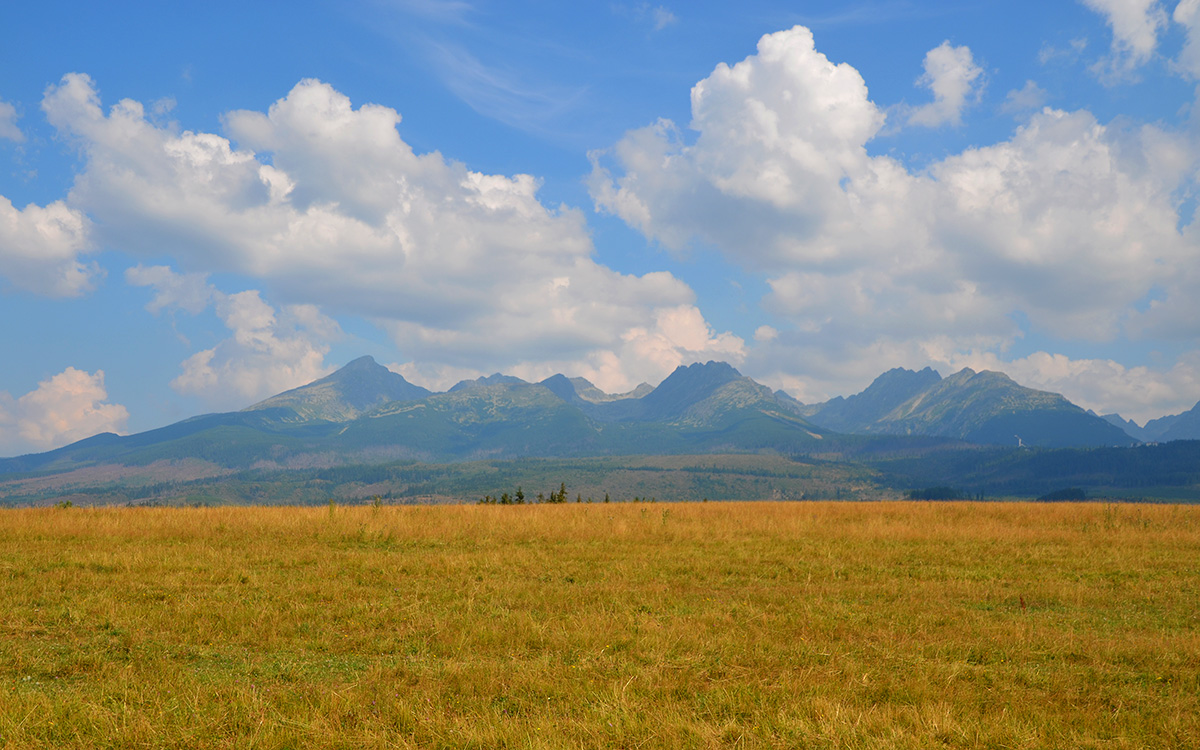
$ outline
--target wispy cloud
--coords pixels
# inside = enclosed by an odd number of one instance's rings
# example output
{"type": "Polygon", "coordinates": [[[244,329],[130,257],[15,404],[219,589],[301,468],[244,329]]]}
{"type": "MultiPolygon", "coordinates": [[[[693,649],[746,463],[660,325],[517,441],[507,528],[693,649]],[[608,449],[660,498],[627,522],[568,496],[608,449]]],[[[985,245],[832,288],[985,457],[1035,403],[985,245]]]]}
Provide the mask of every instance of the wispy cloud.
{"type": "Polygon", "coordinates": [[[524,131],[544,134],[553,131],[550,122],[572,108],[586,93],[587,87],[573,88],[540,84],[514,71],[488,65],[460,46],[448,43],[428,42],[430,55],[442,80],[453,93],[478,113],[524,131]]]}
{"type": "Polygon", "coordinates": [[[1004,104],[1000,108],[1001,112],[1007,114],[1023,114],[1038,109],[1044,105],[1048,97],[1047,92],[1031,80],[1027,80],[1023,88],[1010,90],[1007,94],[1004,104]]]}
{"type": "Polygon", "coordinates": [[[18,116],[16,109],[13,105],[0,99],[0,140],[6,139],[19,143],[25,141],[25,136],[16,123],[18,116]]]}
{"type": "Polygon", "coordinates": [[[528,29],[505,26],[503,14],[492,13],[490,8],[465,0],[366,0],[376,7],[393,12],[371,20],[372,30],[392,40],[408,54],[415,56],[450,93],[481,115],[527,133],[561,139],[570,130],[561,124],[564,116],[575,109],[588,88],[555,83],[556,72],[564,68],[563,60],[578,60],[580,49],[531,33],[528,29]]]}
{"type": "Polygon", "coordinates": [[[1070,40],[1067,47],[1059,48],[1044,42],[1038,54],[1039,64],[1046,65],[1055,60],[1064,60],[1069,63],[1075,63],[1087,47],[1089,40],[1085,37],[1070,40]]]}
{"type": "Polygon", "coordinates": [[[623,3],[615,3],[610,6],[611,11],[617,16],[631,19],[636,24],[640,26],[646,25],[651,27],[655,33],[679,22],[679,18],[671,9],[664,5],[652,5],[646,2],[631,5],[623,3]]]}
{"type": "Polygon", "coordinates": [[[677,16],[670,10],[663,6],[658,6],[653,9],[652,14],[655,30],[659,31],[678,22],[677,16]]]}

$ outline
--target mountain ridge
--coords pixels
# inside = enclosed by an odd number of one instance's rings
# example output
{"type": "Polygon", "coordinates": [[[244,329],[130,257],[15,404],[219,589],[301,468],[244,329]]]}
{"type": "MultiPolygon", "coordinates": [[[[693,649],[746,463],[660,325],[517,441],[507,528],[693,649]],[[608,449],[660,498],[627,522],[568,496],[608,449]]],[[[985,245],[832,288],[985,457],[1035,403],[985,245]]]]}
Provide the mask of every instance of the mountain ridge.
{"type": "Polygon", "coordinates": [[[836,431],[860,434],[921,435],[952,438],[980,444],[1067,447],[1127,445],[1137,442],[1121,428],[1078,407],[1059,394],[1027,388],[1018,384],[1002,372],[965,368],[944,378],[930,367],[918,372],[896,367],[884,373],[857,395],[804,407],[801,413],[817,424],[836,431]]]}
{"type": "Polygon", "coordinates": [[[349,421],[383,403],[416,400],[433,395],[432,391],[408,382],[404,377],[380,365],[369,355],[353,360],[329,375],[299,387],[288,390],[245,408],[243,412],[277,408],[291,409],[300,421],[323,420],[335,422],[349,421]]]}
{"type": "MultiPolygon", "coordinates": [[[[1003,373],[964,369],[945,378],[931,368],[915,371],[893,367],[860,393],[809,406],[746,377],[728,363],[712,361],[679,366],[657,386],[642,385],[627,394],[606,394],[585,379],[555,375],[535,384],[502,373],[461,382],[442,394],[413,384],[367,357],[361,357],[321,379],[275,395],[238,412],[201,415],[131,436],[98,435],[49,452],[0,460],[0,472],[47,470],[83,464],[206,456],[238,465],[280,460],[280,456],[323,455],[334,461],[375,454],[453,461],[474,457],[663,454],[703,451],[745,451],[808,452],[838,434],[921,436],[993,445],[1124,445],[1134,442],[1119,426],[1087,412],[1057,394],[1022,387],[1003,373]]],[[[1193,411],[1200,422],[1200,404],[1190,412],[1166,420],[1170,428],[1193,411]]]]}
{"type": "Polygon", "coordinates": [[[462,382],[443,393],[432,393],[364,357],[316,381],[273,396],[238,412],[204,415],[135,435],[92,438],[43,454],[0,460],[0,472],[52,469],[103,462],[141,462],[199,456],[226,466],[253,466],[257,461],[274,464],[308,454],[351,460],[354,456],[381,454],[450,461],[502,457],[685,453],[701,451],[799,450],[827,433],[786,408],[769,390],[721,362],[681,366],[654,389],[638,388],[628,394],[605,394],[586,380],[554,376],[538,384],[499,374],[462,382]]]}
{"type": "Polygon", "coordinates": [[[1176,440],[1195,439],[1200,439],[1200,401],[1191,409],[1179,414],[1148,421],[1144,428],[1148,436],[1155,440],[1164,442],[1176,440]]]}

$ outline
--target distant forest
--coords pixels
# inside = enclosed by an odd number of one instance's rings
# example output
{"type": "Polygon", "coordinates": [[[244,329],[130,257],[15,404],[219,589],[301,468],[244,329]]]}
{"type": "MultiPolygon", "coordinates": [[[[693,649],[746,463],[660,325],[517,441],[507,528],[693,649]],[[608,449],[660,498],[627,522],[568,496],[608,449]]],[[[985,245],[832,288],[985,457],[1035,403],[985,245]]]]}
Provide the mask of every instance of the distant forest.
{"type": "Polygon", "coordinates": [[[839,453],[820,455],[731,454],[704,456],[645,456],[560,459],[527,459],[442,463],[408,461],[302,469],[242,469],[217,477],[185,481],[143,481],[127,479],[88,483],[37,483],[38,474],[9,475],[10,482],[0,486],[0,505],[47,504],[69,500],[77,505],[100,504],[160,505],[368,503],[377,498],[386,503],[475,502],[523,489],[528,502],[559,496],[565,486],[571,490],[562,500],[627,502],[652,498],[659,501],[746,500],[875,500],[889,498],[952,499],[1049,498],[1071,490],[1091,499],[1134,499],[1200,502],[1200,440],[1121,448],[1065,449],[1021,449],[972,446],[940,440],[859,439],[828,446],[839,453]]]}

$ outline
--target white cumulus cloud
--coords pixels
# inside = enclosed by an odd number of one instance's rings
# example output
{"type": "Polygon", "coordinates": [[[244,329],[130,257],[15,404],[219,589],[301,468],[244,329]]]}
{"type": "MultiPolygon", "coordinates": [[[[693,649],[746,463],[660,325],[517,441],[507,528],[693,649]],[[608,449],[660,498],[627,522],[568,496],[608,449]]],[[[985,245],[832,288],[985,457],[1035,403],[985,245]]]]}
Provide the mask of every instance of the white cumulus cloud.
{"type": "Polygon", "coordinates": [[[1184,44],[1175,63],[1176,68],[1193,79],[1200,79],[1200,0],[1180,0],[1173,13],[1173,20],[1185,28],[1185,39],[1184,44]]]}
{"type": "MultiPolygon", "coordinates": [[[[261,280],[275,298],[369,318],[386,329],[405,356],[428,365],[493,370],[550,361],[585,361],[628,352],[626,338],[667,311],[695,303],[692,289],[668,273],[620,274],[596,262],[582,212],[568,207],[547,208],[537,199],[538,181],[529,175],[504,176],[478,173],[437,153],[418,154],[399,136],[399,112],[373,103],[357,107],[328,84],[306,79],[266,111],[236,111],[223,118],[228,136],[175,130],[148,121],[140,103],[123,99],[105,112],[93,82],[86,75],[70,74],[48,91],[42,106],[53,125],[78,143],[87,160],[70,191],[69,203],[93,216],[101,243],[144,257],[158,257],[166,247],[186,273],[234,272],[261,280]]],[[[200,388],[216,365],[196,360],[187,388],[200,388]]],[[[643,362],[629,362],[631,379],[643,362]]]]}
{"type": "Polygon", "coordinates": [[[952,47],[948,40],[927,53],[924,60],[924,73],[917,83],[930,89],[934,96],[934,101],[913,110],[909,116],[909,123],[930,127],[936,127],[947,124],[961,125],[963,108],[973,100],[977,100],[981,90],[983,71],[974,61],[972,53],[967,46],[952,47]]]}
{"type": "Polygon", "coordinates": [[[324,361],[330,342],[341,335],[340,327],[312,304],[288,305],[278,310],[263,300],[258,290],[226,294],[209,284],[203,274],[180,274],[165,266],[138,266],[126,271],[126,280],[131,285],[152,287],[155,296],[146,307],[153,312],[180,309],[193,314],[201,313],[212,303],[217,315],[231,335],[211,348],[198,351],[181,363],[182,372],[170,385],[180,393],[199,396],[214,408],[238,409],[269,396],[310,382],[330,372],[324,361]]]}
{"type": "Polygon", "coordinates": [[[127,283],[136,286],[148,286],[154,289],[155,294],[152,300],[146,305],[146,309],[154,314],[166,309],[180,309],[195,315],[203,312],[218,293],[207,281],[207,274],[199,273],[178,274],[166,266],[144,266],[140,264],[127,270],[125,276],[127,283]]]}
{"type": "Polygon", "coordinates": [[[17,288],[52,297],[74,297],[90,290],[101,271],[95,264],[82,261],[80,255],[92,249],[90,221],[82,212],[58,200],[44,207],[32,203],[19,210],[5,196],[0,196],[0,276],[17,288]]]}
{"type": "Polygon", "coordinates": [[[278,311],[263,301],[258,292],[253,290],[220,297],[216,311],[233,335],[216,346],[196,353],[182,363],[183,372],[171,384],[180,393],[200,396],[215,406],[232,409],[243,407],[261,399],[320,378],[332,370],[323,363],[329,347],[326,341],[337,328],[336,323],[322,315],[312,305],[287,306],[278,311]]]}
{"type": "Polygon", "coordinates": [[[1128,78],[1136,69],[1150,60],[1156,50],[1160,33],[1164,31],[1168,23],[1167,15],[1158,0],[1083,0],[1085,5],[1105,17],[1113,35],[1110,57],[1093,67],[1103,80],[1110,83],[1128,78]]]}
{"type": "Polygon", "coordinates": [[[694,239],[712,243],[733,252],[740,260],[771,264],[777,259],[804,256],[817,260],[831,256],[839,250],[808,242],[843,202],[841,180],[859,178],[885,184],[899,171],[884,160],[868,160],[864,145],[881,129],[886,115],[868,99],[866,85],[858,71],[846,64],[833,64],[815,48],[811,32],[803,26],[765,36],[759,41],[757,54],[731,67],[723,63],[692,89],[692,129],[698,133],[692,145],[672,122],[664,120],[628,134],[607,154],[593,154],[594,167],[589,184],[598,209],[618,215],[650,237],[671,248],[681,248],[694,239]],[[624,173],[615,177],[602,159],[613,156],[624,173]]]}
{"type": "MultiPolygon", "coordinates": [[[[740,365],[746,357],[746,346],[741,338],[728,333],[716,333],[704,319],[699,309],[692,305],[682,305],[672,308],[659,308],[647,325],[634,327],[626,331],[620,343],[614,349],[595,351],[578,358],[556,358],[550,355],[545,359],[517,363],[505,372],[535,383],[557,373],[584,377],[603,390],[612,393],[626,392],[643,382],[655,384],[680,365],[715,359],[740,365]]],[[[407,363],[391,367],[411,381],[435,390],[444,390],[459,381],[488,374],[483,370],[428,363],[407,363]]]]}
{"type": "Polygon", "coordinates": [[[105,402],[108,397],[103,370],[91,373],[68,366],[64,371],[40,382],[36,389],[15,399],[8,393],[0,392],[0,437],[0,447],[6,451],[49,450],[103,432],[122,432],[130,415],[124,406],[105,402]]]}
{"type": "Polygon", "coordinates": [[[788,326],[747,354],[747,367],[820,397],[857,390],[881,371],[899,364],[944,361],[968,352],[1004,353],[1021,335],[1020,319],[1040,333],[1065,339],[1109,342],[1125,337],[1166,336],[1183,342],[1200,334],[1200,242],[1191,226],[1182,231],[1177,193],[1191,181],[1198,155],[1185,135],[1154,126],[1105,125],[1088,112],[1044,109],[1025,118],[1008,140],[966,150],[914,171],[889,156],[871,156],[866,147],[885,119],[856,69],[818,53],[809,30],[800,27],[762,37],[756,54],[732,66],[722,65],[693,88],[690,134],[665,120],[629,133],[607,152],[594,154],[589,186],[597,208],[614,214],[669,249],[697,243],[714,247],[745,268],[766,273],[770,290],[763,304],[788,326]],[[796,381],[801,373],[812,379],[806,387],[796,381]]]}

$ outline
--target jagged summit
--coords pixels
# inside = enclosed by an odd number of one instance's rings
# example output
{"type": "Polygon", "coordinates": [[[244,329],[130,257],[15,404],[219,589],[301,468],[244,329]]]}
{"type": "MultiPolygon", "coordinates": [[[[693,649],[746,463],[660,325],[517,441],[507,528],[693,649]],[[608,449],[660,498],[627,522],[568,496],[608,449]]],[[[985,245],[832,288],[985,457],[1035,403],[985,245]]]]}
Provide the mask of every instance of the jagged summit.
{"type": "Polygon", "coordinates": [[[356,359],[329,375],[306,385],[284,392],[249,407],[244,412],[278,408],[291,409],[300,420],[348,421],[385,403],[421,399],[433,394],[427,389],[410,383],[402,376],[380,365],[369,355],[356,359]]]}
{"type": "Polygon", "coordinates": [[[921,435],[956,438],[970,442],[1009,445],[1021,444],[1053,447],[1078,446],[1127,445],[1135,441],[1123,430],[1069,402],[1061,395],[1023,387],[1001,372],[965,368],[943,379],[929,367],[917,372],[896,368],[883,374],[861,393],[845,398],[805,408],[804,412],[814,423],[839,432],[872,434],[921,435]]]}
{"type": "MultiPolygon", "coordinates": [[[[66,467],[109,461],[203,458],[230,466],[250,466],[256,461],[362,460],[382,456],[454,460],[490,457],[620,455],[753,451],[800,452],[839,433],[898,436],[909,435],[1006,445],[1048,446],[1128,445],[1133,441],[1121,428],[1075,406],[1060,395],[1022,387],[1003,373],[964,369],[945,378],[929,367],[918,371],[895,368],[880,375],[863,393],[808,406],[745,377],[729,363],[713,361],[679,366],[655,388],[643,384],[627,394],[606,394],[584,378],[556,375],[535,384],[501,373],[462,382],[446,393],[432,393],[364,356],[309,384],[278,394],[240,412],[204,415],[136,435],[94,437],[57,450],[0,463],[0,471],[27,471],[50,464],[66,467]]],[[[1200,408],[1147,426],[1165,428],[1164,439],[1189,436],[1180,432],[1198,422],[1200,408]]]]}
{"type": "Polygon", "coordinates": [[[712,395],[721,386],[743,377],[736,369],[724,362],[710,361],[702,364],[680,365],[652,391],[641,398],[642,412],[645,418],[667,417],[680,414],[689,407],[712,395]]]}
{"type": "MultiPolygon", "coordinates": [[[[902,368],[894,368],[880,375],[862,392],[844,399],[840,398],[828,402],[828,406],[820,411],[820,419],[816,420],[819,424],[838,431],[853,432],[894,412],[926,390],[933,387],[942,381],[940,373],[927,367],[917,372],[902,368]]],[[[810,410],[810,414],[815,417],[818,412],[810,410]]]]}
{"type": "Polygon", "coordinates": [[[1200,403],[1197,403],[1193,408],[1180,414],[1166,416],[1148,421],[1143,428],[1145,439],[1156,441],[1166,441],[1186,439],[1200,439],[1200,403]]]}
{"type": "Polygon", "coordinates": [[[368,371],[382,368],[371,355],[364,355],[351,361],[335,372],[333,375],[343,375],[358,371],[368,371]]]}
{"type": "MultiPolygon", "coordinates": [[[[876,378],[873,384],[879,384],[896,381],[905,382],[917,381],[924,382],[935,382],[941,379],[940,373],[928,366],[918,371],[915,371],[900,367],[890,369],[876,378]]],[[[959,373],[976,374],[969,368],[963,368],[959,373]]]]}
{"type": "Polygon", "coordinates": [[[1088,413],[1098,416],[1111,424],[1118,427],[1137,440],[1146,441],[1151,441],[1153,440],[1142,427],[1132,420],[1127,420],[1119,414],[1115,413],[1100,415],[1089,409],[1088,413]]]}
{"type": "Polygon", "coordinates": [[[543,380],[539,384],[545,387],[561,399],[569,403],[573,403],[581,399],[573,382],[564,375],[560,374],[556,374],[543,380]]]}
{"type": "Polygon", "coordinates": [[[471,388],[498,385],[514,385],[527,384],[527,382],[520,378],[499,373],[494,374],[477,378],[473,380],[464,380],[459,382],[450,388],[448,392],[457,392],[471,388]]]}

